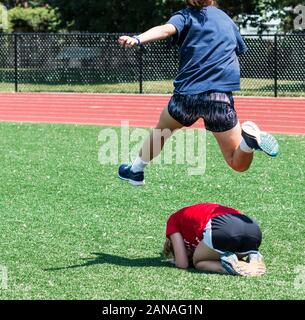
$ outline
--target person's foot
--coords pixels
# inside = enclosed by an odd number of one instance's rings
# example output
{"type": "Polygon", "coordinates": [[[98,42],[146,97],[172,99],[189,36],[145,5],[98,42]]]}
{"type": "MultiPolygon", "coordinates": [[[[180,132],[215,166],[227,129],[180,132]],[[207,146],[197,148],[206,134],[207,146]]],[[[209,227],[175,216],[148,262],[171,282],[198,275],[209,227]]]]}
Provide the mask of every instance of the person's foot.
{"type": "Polygon", "coordinates": [[[223,267],[229,275],[244,275],[245,272],[243,272],[242,267],[241,261],[239,261],[237,256],[233,253],[229,252],[226,252],[221,255],[220,260],[223,267]]]}
{"type": "Polygon", "coordinates": [[[131,171],[131,167],[130,165],[122,164],[119,168],[118,175],[120,179],[128,181],[133,185],[136,186],[140,186],[144,184],[145,183],[144,176],[144,172],[137,172],[135,173],[131,171]]]}
{"type": "Polygon", "coordinates": [[[247,121],[242,124],[242,136],[249,147],[253,149],[258,150],[264,151],[267,155],[274,157],[278,154],[279,150],[279,146],[277,141],[274,136],[266,132],[261,131],[255,123],[250,121],[247,121]]]}
{"type": "Polygon", "coordinates": [[[247,261],[249,265],[249,268],[251,275],[258,276],[262,275],[266,273],[266,266],[264,262],[263,256],[258,252],[256,253],[252,253],[247,256],[247,261]]]}
{"type": "Polygon", "coordinates": [[[223,267],[229,275],[242,276],[249,276],[258,275],[256,274],[251,269],[250,264],[244,261],[238,259],[238,258],[234,253],[228,252],[224,252],[226,253],[222,254],[220,259],[223,267]]]}

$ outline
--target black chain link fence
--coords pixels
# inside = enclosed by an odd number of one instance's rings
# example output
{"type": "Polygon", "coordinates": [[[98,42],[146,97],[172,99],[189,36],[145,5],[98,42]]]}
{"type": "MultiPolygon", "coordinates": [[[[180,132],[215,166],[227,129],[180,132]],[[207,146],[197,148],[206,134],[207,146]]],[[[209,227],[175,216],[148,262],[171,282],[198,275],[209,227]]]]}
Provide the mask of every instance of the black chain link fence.
{"type": "MultiPolygon", "coordinates": [[[[154,43],[135,49],[124,49],[120,47],[117,41],[119,34],[0,34],[0,78],[1,82],[0,91],[33,92],[88,92],[111,93],[173,93],[173,80],[177,72],[179,60],[177,48],[170,45],[170,41],[165,41],[154,43]]],[[[305,34],[299,35],[282,35],[262,36],[254,35],[244,36],[246,42],[250,49],[246,54],[240,57],[242,90],[239,94],[265,96],[305,96],[305,34]]]]}

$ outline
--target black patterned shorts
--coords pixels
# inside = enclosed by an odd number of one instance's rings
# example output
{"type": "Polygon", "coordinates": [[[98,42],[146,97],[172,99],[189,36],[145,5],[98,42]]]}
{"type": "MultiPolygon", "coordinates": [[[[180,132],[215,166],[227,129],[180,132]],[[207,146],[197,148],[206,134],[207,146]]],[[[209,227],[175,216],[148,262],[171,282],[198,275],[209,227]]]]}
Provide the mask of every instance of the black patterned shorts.
{"type": "Polygon", "coordinates": [[[203,119],[207,130],[214,132],[223,132],[231,129],[235,127],[238,121],[237,115],[234,106],[234,101],[232,93],[212,92],[207,92],[194,95],[188,95],[174,94],[171,99],[168,105],[168,112],[178,122],[187,127],[193,125],[199,118],[203,119]]]}

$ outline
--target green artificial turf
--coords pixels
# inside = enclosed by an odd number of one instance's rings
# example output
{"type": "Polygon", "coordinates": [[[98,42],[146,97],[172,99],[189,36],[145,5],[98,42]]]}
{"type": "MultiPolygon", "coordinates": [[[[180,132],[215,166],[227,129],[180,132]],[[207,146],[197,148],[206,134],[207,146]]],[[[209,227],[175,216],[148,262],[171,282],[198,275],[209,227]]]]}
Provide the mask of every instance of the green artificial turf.
{"type": "Polygon", "coordinates": [[[187,165],[151,165],[146,172],[146,183],[144,187],[136,188],[119,180],[116,175],[118,165],[101,165],[98,160],[98,153],[102,143],[97,136],[104,127],[69,125],[0,123],[0,162],[1,166],[0,203],[0,264],[8,269],[8,289],[0,289],[0,299],[305,299],[305,217],[304,213],[305,201],[305,136],[277,135],[281,149],[280,157],[273,159],[257,152],[251,170],[242,174],[236,173],[227,167],[212,136],[207,133],[207,163],[205,175],[199,176],[188,176],[187,165]],[[159,253],[163,245],[166,219],[173,212],[181,207],[204,201],[217,202],[237,208],[258,220],[263,232],[263,242],[261,247],[267,266],[267,273],[264,277],[248,278],[199,273],[194,270],[179,270],[161,260],[159,253]]]}

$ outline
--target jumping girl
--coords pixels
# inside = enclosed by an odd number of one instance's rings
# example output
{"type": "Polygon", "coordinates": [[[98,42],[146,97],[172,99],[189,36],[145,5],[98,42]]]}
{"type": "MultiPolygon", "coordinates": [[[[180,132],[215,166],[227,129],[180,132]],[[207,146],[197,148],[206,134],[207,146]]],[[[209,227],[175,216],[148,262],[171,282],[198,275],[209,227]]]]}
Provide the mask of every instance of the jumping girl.
{"type": "Polygon", "coordinates": [[[263,275],[266,271],[266,269],[263,258],[258,250],[262,240],[262,234],[256,221],[243,214],[235,209],[212,203],[203,203],[184,208],[178,211],[169,217],[166,227],[166,239],[163,252],[167,258],[172,258],[176,266],[183,269],[187,268],[192,264],[197,269],[203,271],[224,274],[247,276],[256,276],[263,275]]]}
{"type": "Polygon", "coordinates": [[[278,152],[278,143],[272,135],[262,131],[252,122],[248,121],[240,125],[234,106],[232,91],[240,90],[240,69],[237,56],[246,52],[247,48],[233,20],[221,10],[215,7],[213,0],[187,0],[187,8],[181,10],[174,14],[166,24],[155,27],[142,34],[133,37],[125,36],[120,37],[118,41],[124,47],[128,48],[172,37],[179,47],[180,63],[178,74],[174,82],[174,93],[168,104],[161,113],[158,124],[144,143],[137,157],[131,165],[122,164],[119,169],[119,177],[135,185],[144,185],[144,169],[152,159],[159,155],[165,142],[175,130],[193,125],[200,117],[204,120],[206,129],[212,132],[219,145],[225,160],[231,168],[239,172],[246,171],[250,166],[253,159],[253,150],[261,150],[271,156],[276,156],[278,152]],[[166,137],[162,133],[166,128],[169,133],[166,137]]]}

